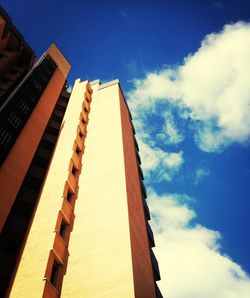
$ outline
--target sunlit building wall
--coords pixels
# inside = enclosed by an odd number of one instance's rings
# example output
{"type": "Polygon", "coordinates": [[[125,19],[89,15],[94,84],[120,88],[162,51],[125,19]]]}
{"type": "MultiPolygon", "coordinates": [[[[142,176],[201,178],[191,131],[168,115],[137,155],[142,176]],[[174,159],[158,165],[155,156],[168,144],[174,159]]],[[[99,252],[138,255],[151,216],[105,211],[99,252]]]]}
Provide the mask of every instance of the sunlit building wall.
{"type": "Polygon", "coordinates": [[[154,244],[153,234],[147,221],[150,217],[146,202],[146,196],[137,145],[129,111],[117,80],[104,84],[94,80],[91,84],[77,80],[74,85],[66,112],[62,124],[58,141],[33,222],[16,276],[10,297],[30,296],[49,297],[161,297],[155,281],[160,278],[157,262],[151,249],[154,244]]]}

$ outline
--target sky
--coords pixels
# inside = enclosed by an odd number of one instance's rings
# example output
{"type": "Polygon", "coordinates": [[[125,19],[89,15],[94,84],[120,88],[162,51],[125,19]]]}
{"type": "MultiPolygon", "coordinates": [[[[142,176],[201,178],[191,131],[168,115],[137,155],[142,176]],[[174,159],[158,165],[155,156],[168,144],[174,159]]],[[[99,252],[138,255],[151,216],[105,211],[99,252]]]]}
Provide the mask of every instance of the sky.
{"type": "Polygon", "coordinates": [[[249,185],[250,177],[250,109],[250,2],[246,0],[228,1],[224,0],[214,1],[199,0],[151,1],[142,0],[132,1],[28,1],[5,0],[0,3],[8,12],[38,58],[52,42],[56,43],[71,63],[72,67],[67,83],[71,86],[76,78],[91,80],[100,79],[104,82],[118,78],[131,110],[139,144],[152,219],[150,223],[154,231],[156,246],[154,250],[158,260],[162,279],[158,284],[164,296],[171,298],[247,298],[250,294],[250,239],[249,235],[250,217],[249,185]]]}

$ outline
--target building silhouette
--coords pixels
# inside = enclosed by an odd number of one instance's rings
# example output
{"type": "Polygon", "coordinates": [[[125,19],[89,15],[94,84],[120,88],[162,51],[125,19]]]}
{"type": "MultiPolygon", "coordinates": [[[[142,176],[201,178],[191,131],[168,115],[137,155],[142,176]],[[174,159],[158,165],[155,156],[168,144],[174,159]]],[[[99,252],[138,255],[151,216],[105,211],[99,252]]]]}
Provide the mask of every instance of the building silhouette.
{"type": "MultiPolygon", "coordinates": [[[[14,80],[11,89],[4,96],[4,102],[0,111],[0,232],[0,297],[7,297],[162,297],[156,282],[160,277],[158,264],[153,252],[154,238],[149,224],[150,216],[146,201],[146,192],[143,182],[140,157],[131,115],[118,80],[102,84],[99,79],[92,82],[76,80],[71,93],[66,91],[66,80],[70,67],[69,63],[54,43],[34,65],[34,53],[30,50],[30,59],[21,78],[14,80]]],[[[1,9],[1,32],[5,32],[0,38],[5,41],[16,29],[11,25],[12,31],[8,31],[2,24],[10,23],[10,17],[1,9]]],[[[12,68],[8,68],[1,77],[5,78],[12,68]]],[[[15,64],[17,68],[22,61],[15,64]]],[[[23,47],[29,48],[24,42],[23,47]]],[[[8,46],[3,49],[8,52],[8,46]]]]}

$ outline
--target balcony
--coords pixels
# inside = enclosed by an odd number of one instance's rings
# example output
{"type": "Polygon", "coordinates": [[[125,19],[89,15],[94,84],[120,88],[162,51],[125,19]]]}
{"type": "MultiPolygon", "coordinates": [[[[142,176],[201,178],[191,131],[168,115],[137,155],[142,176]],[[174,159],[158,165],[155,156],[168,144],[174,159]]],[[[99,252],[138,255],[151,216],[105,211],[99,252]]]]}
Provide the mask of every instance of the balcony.
{"type": "Polygon", "coordinates": [[[155,284],[156,294],[156,298],[163,298],[162,294],[156,282],[155,284]]]}
{"type": "Polygon", "coordinates": [[[135,137],[134,138],[134,142],[136,150],[139,151],[139,146],[137,141],[135,137]]]}
{"type": "Polygon", "coordinates": [[[83,104],[82,105],[83,110],[85,106],[85,108],[86,108],[89,113],[90,109],[90,104],[85,97],[83,104]]]}
{"type": "Polygon", "coordinates": [[[140,180],[141,189],[142,193],[144,199],[148,198],[147,197],[146,189],[142,180],[140,180]]]}
{"type": "Polygon", "coordinates": [[[71,222],[73,215],[73,209],[71,205],[67,199],[65,197],[62,204],[62,208],[61,209],[68,222],[71,223],[71,222]]]}
{"type": "Polygon", "coordinates": [[[91,100],[91,92],[85,92],[85,97],[89,103],[91,100]]]}
{"type": "Polygon", "coordinates": [[[74,163],[78,170],[82,169],[81,168],[81,161],[79,156],[74,150],[72,158],[74,163]]]}
{"type": "Polygon", "coordinates": [[[79,148],[83,151],[84,147],[84,138],[82,138],[78,135],[77,134],[76,141],[76,142],[79,148]]]}
{"type": "Polygon", "coordinates": [[[86,131],[87,127],[86,124],[83,124],[82,121],[79,123],[79,127],[84,136],[86,135],[86,131]]]}
{"type": "Polygon", "coordinates": [[[82,123],[84,124],[87,123],[88,119],[88,114],[83,110],[81,113],[81,118],[80,118],[82,123]]]}
{"type": "Polygon", "coordinates": [[[152,250],[152,249],[150,250],[151,260],[153,268],[154,277],[155,281],[157,281],[161,279],[160,276],[159,268],[157,260],[152,250]]]}
{"type": "Polygon", "coordinates": [[[59,292],[54,288],[47,278],[45,278],[44,294],[44,298],[46,294],[46,297],[55,298],[59,298],[60,296],[59,292]]]}
{"type": "Polygon", "coordinates": [[[147,204],[145,199],[142,198],[144,208],[146,219],[149,220],[151,219],[150,214],[150,212],[147,204]]]}
{"type": "Polygon", "coordinates": [[[147,220],[146,223],[147,230],[149,241],[151,247],[154,247],[155,245],[153,233],[151,228],[147,220]]]}
{"type": "Polygon", "coordinates": [[[77,192],[78,184],[78,178],[75,176],[70,172],[69,173],[68,178],[68,182],[71,188],[74,192],[75,193],[77,192]]]}
{"type": "Polygon", "coordinates": [[[141,181],[142,180],[144,180],[144,177],[143,172],[140,165],[138,163],[138,168],[141,181]]]}
{"type": "Polygon", "coordinates": [[[141,164],[141,160],[139,152],[136,150],[136,153],[137,161],[140,165],[141,164]]]}
{"type": "Polygon", "coordinates": [[[63,262],[66,260],[68,253],[66,242],[63,239],[57,231],[55,234],[55,238],[54,242],[53,249],[60,260],[63,262]]]}

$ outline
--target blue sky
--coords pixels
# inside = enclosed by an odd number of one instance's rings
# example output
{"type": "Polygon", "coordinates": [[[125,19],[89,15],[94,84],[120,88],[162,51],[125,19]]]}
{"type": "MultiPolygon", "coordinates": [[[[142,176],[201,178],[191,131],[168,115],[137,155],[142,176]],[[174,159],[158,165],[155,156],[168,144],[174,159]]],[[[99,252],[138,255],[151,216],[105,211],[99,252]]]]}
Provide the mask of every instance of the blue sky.
{"type": "Polygon", "coordinates": [[[250,263],[249,259],[250,241],[248,230],[250,223],[250,204],[249,200],[250,162],[249,144],[250,128],[249,106],[250,96],[250,2],[246,0],[230,1],[90,1],[17,1],[10,0],[1,2],[38,57],[44,52],[51,42],[55,42],[73,65],[69,78],[69,84],[73,84],[75,78],[92,80],[99,78],[103,81],[119,78],[131,108],[139,141],[150,205],[154,220],[151,224],[155,230],[156,246],[155,251],[159,261],[162,277],[159,286],[168,297],[217,297],[248,297],[250,290],[250,263]]]}

